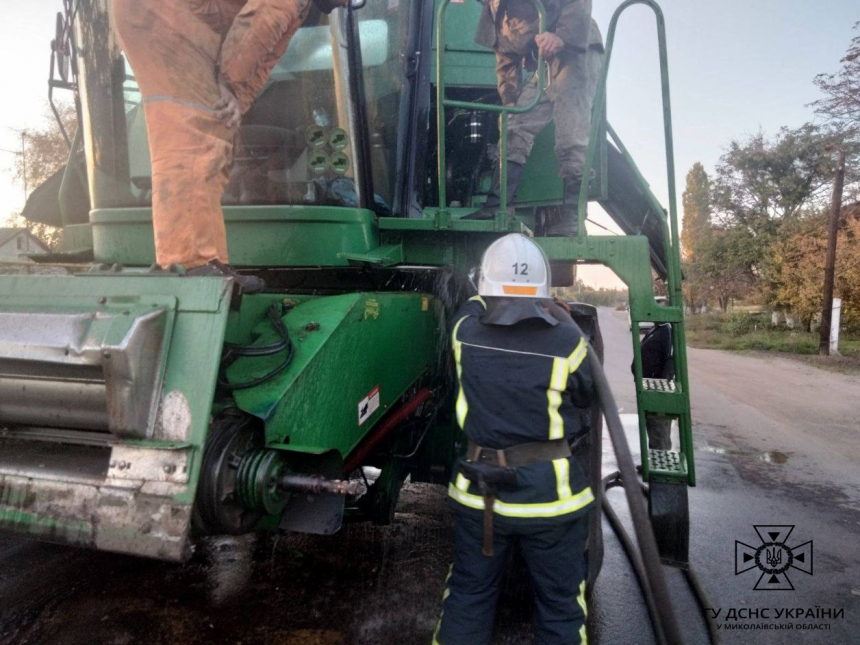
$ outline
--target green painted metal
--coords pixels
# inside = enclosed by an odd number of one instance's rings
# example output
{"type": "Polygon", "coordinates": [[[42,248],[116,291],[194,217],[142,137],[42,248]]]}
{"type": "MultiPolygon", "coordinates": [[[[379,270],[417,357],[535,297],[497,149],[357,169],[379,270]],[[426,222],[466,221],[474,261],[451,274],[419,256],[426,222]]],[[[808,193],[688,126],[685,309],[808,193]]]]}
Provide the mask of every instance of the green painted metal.
{"type": "MultiPolygon", "coordinates": [[[[668,285],[670,304],[681,311],[683,304],[676,197],[675,174],[668,64],[668,54],[664,16],[660,7],[654,0],[627,0],[613,14],[607,36],[604,63],[595,97],[592,120],[591,139],[584,168],[584,176],[589,178],[596,156],[600,131],[601,115],[605,113],[608,74],[614,46],[617,24],[624,11],[637,4],[647,5],[654,12],[657,25],[668,186],[669,208],[669,222],[661,215],[662,209],[627,151],[614,131],[608,126],[608,131],[630,167],[634,170],[642,190],[652,204],[652,210],[660,216],[667,253],[668,285]]],[[[678,398],[689,392],[689,384],[684,325],[682,318],[673,324],[673,335],[676,378],[681,390],[677,393],[665,393],[657,396],[678,398]]],[[[688,484],[695,485],[695,470],[693,454],[692,424],[687,401],[687,408],[679,417],[681,447],[686,459],[688,484]]],[[[646,405],[654,403],[653,397],[644,393],[642,382],[641,361],[637,361],[635,372],[640,418],[640,433],[644,447],[646,443],[645,417],[646,405]]],[[[588,197],[587,179],[580,192],[578,214],[580,231],[584,231],[588,197]]],[[[639,309],[633,306],[633,294],[631,289],[631,318],[634,322],[634,350],[639,343],[637,321],[654,319],[641,316],[639,309]]],[[[643,460],[643,477],[648,478],[650,465],[647,460],[643,460]]],[[[642,455],[648,454],[644,449],[642,455]]]]}
{"type": "Polygon", "coordinates": [[[92,226],[89,224],[78,224],[76,225],[67,225],[62,229],[61,248],[62,252],[72,252],[89,249],[93,249],[93,241],[92,226]]]}
{"type": "MultiPolygon", "coordinates": [[[[171,302],[170,334],[160,398],[162,414],[167,401],[171,401],[170,412],[179,416],[159,417],[152,437],[146,440],[124,440],[107,434],[105,447],[112,454],[125,448],[183,451],[187,456],[187,482],[158,491],[157,486],[139,498],[140,488],[121,495],[127,506],[114,522],[102,520],[92,506],[72,507],[57,503],[55,517],[48,513],[29,513],[16,502],[15,496],[21,485],[12,474],[0,471],[0,524],[4,529],[44,537],[46,528],[51,526],[51,538],[113,550],[172,559],[183,557],[213,400],[221,352],[210,351],[223,343],[230,302],[231,282],[218,278],[144,277],[121,273],[110,276],[0,276],[0,312],[85,313],[126,309],[130,312],[171,302]],[[167,546],[146,527],[148,509],[160,506],[174,520],[174,542],[167,546]]],[[[112,489],[111,478],[99,485],[89,485],[72,481],[66,484],[67,494],[94,500],[89,504],[110,504],[122,489],[112,489]]],[[[52,495],[60,482],[31,476],[26,486],[31,500],[52,495]]],[[[114,331],[105,330],[106,338],[114,331]]]]}
{"type": "Polygon", "coordinates": [[[339,253],[338,258],[347,260],[352,263],[363,263],[387,267],[403,263],[403,250],[401,245],[382,245],[371,251],[363,254],[355,253],[339,253]]]}
{"type": "MultiPolygon", "coordinates": [[[[350,263],[337,254],[366,254],[378,247],[378,234],[375,214],[369,210],[332,207],[279,206],[224,207],[224,212],[231,263],[241,266],[346,266],[350,263]]],[[[134,266],[147,266],[155,262],[155,255],[150,208],[125,209],[98,209],[91,212],[91,218],[96,261],[134,266]]]]}
{"type": "MultiPolygon", "coordinates": [[[[301,446],[303,450],[337,449],[345,458],[418,378],[435,370],[442,355],[443,329],[441,309],[433,295],[418,293],[384,293],[374,292],[305,299],[290,310],[283,318],[295,348],[295,355],[288,369],[267,383],[234,393],[237,406],[265,422],[267,444],[301,446]],[[379,395],[379,407],[363,419],[359,419],[359,404],[377,388],[379,395]]],[[[282,354],[270,357],[239,359],[227,370],[229,382],[243,382],[269,372],[283,360],[282,354]]],[[[256,343],[273,342],[276,336],[267,323],[260,323],[256,343]]]]}

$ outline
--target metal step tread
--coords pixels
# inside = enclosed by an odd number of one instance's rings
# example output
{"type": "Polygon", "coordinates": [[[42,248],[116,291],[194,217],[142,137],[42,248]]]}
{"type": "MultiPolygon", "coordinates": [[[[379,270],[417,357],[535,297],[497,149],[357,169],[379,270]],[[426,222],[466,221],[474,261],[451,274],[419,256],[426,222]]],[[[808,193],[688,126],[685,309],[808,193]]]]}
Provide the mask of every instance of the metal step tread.
{"type": "Polygon", "coordinates": [[[685,460],[680,452],[672,451],[655,450],[651,449],[649,452],[649,470],[652,475],[656,475],[674,478],[686,478],[687,472],[685,460]]]}
{"type": "Polygon", "coordinates": [[[642,390],[652,392],[674,392],[679,391],[675,380],[648,378],[642,378],[642,390]]]}

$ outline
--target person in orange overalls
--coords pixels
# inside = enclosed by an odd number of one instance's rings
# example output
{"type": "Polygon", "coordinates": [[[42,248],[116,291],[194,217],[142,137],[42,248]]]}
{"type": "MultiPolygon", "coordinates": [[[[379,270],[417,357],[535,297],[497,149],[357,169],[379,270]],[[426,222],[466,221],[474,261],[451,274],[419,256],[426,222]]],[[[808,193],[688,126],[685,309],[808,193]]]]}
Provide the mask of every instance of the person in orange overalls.
{"type": "MultiPolygon", "coordinates": [[[[172,264],[184,265],[189,275],[220,275],[233,277],[248,294],[265,288],[262,279],[238,274],[229,266],[221,199],[232,159],[233,139],[241,120],[307,14],[311,0],[112,0],[111,14],[122,48],[133,70],[142,95],[152,161],[152,209],[157,264],[164,268],[172,264]]],[[[325,13],[347,4],[349,0],[312,0],[325,13]]]]}

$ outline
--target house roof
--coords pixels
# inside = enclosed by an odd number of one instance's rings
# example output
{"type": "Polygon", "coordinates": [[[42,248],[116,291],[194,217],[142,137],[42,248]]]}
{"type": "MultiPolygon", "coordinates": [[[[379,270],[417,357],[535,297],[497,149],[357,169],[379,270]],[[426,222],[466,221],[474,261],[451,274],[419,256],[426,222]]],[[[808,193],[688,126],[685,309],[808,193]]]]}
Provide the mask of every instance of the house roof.
{"type": "Polygon", "coordinates": [[[37,238],[26,228],[11,228],[8,227],[4,228],[0,228],[0,247],[20,234],[23,233],[36,243],[41,248],[46,251],[48,250],[45,244],[37,238]]]}

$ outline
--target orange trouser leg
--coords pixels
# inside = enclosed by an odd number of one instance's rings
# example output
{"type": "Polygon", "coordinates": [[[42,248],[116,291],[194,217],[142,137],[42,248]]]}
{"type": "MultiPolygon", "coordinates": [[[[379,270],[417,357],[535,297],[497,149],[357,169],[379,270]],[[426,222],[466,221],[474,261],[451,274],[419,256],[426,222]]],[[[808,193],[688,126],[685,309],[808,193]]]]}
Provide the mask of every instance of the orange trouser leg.
{"type": "Polygon", "coordinates": [[[243,113],[247,110],[267,80],[273,67],[286,51],[290,40],[305,19],[310,5],[310,0],[248,0],[237,15],[225,37],[219,60],[222,76],[238,99],[243,113]]]}
{"type": "Polygon", "coordinates": [[[153,216],[157,262],[163,266],[176,263],[192,268],[214,259],[227,263],[226,236],[220,200],[227,181],[234,133],[226,128],[211,109],[220,97],[215,74],[221,39],[216,10],[192,12],[188,0],[113,0],[112,11],[115,29],[136,77],[143,98],[152,160],[153,216]]]}

